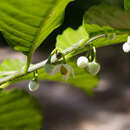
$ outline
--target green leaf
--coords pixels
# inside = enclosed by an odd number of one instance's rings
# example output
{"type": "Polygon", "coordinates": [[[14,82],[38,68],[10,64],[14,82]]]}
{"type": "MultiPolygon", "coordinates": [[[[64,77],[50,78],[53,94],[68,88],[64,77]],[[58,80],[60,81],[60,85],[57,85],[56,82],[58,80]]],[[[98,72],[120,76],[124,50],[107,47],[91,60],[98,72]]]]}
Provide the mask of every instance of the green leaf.
{"type": "MultiPolygon", "coordinates": [[[[71,65],[74,70],[75,74],[75,78],[71,77],[73,76],[71,74],[69,78],[67,81],[63,79],[62,75],[61,74],[57,74],[53,76],[48,75],[45,71],[44,68],[44,67],[38,70],[38,79],[40,80],[44,80],[57,81],[71,84],[72,85],[80,88],[89,94],[91,94],[92,90],[98,83],[98,81],[99,81],[97,76],[93,76],[88,73],[86,69],[82,69],[78,68],[76,64],[76,60],[74,59],[70,59],[72,60],[67,61],[67,64],[71,65]]],[[[13,82],[16,82],[24,80],[32,80],[34,75],[33,72],[16,80],[13,82]]],[[[4,69],[5,72],[7,70],[5,69],[4,68],[5,65],[9,66],[7,65],[10,65],[6,62],[2,63],[3,64],[4,64],[3,69],[2,67],[0,67],[0,71],[4,69]]],[[[14,69],[13,64],[15,65],[14,61],[9,61],[12,66],[12,70],[14,69]]],[[[19,62],[19,66],[22,66],[24,64],[19,62]]],[[[19,67],[20,70],[21,67],[19,67]]],[[[18,65],[17,62],[16,64],[18,65]]]]}
{"type": "Polygon", "coordinates": [[[8,75],[10,75],[18,71],[20,71],[25,64],[25,63],[22,62],[17,59],[12,60],[12,61],[8,59],[5,59],[7,60],[3,60],[5,61],[1,63],[0,66],[0,78],[4,77],[8,75]]]}
{"type": "Polygon", "coordinates": [[[85,51],[89,49],[86,47],[82,47],[89,39],[95,36],[97,36],[102,34],[113,35],[111,34],[116,33],[116,37],[112,40],[106,37],[102,38],[100,38],[92,42],[96,47],[101,47],[116,44],[122,43],[126,41],[127,41],[128,35],[127,33],[123,33],[119,30],[113,28],[109,26],[100,26],[96,24],[86,24],[86,18],[83,22],[83,25],[76,30],[74,30],[70,28],[66,29],[63,33],[64,34],[59,35],[57,39],[56,46],[57,47],[63,49],[69,48],[71,46],[76,43],[80,42],[81,45],[79,49],[67,55],[67,58],[72,57],[85,51]]]}
{"type": "Polygon", "coordinates": [[[130,13],[129,11],[127,12],[120,8],[115,6],[112,6],[108,4],[102,3],[104,4],[96,5],[92,7],[86,12],[84,16],[84,20],[86,24],[96,24],[102,26],[109,26],[115,29],[122,30],[120,31],[126,32],[130,32],[130,13]]]}
{"type": "Polygon", "coordinates": [[[34,98],[29,95],[26,91],[14,89],[14,90],[9,91],[5,92],[0,92],[0,129],[3,130],[38,130],[42,127],[42,118],[41,114],[42,114],[39,106],[34,98]]]}
{"type": "Polygon", "coordinates": [[[124,0],[124,7],[126,10],[130,10],[130,0],[124,0]]]}
{"type": "Polygon", "coordinates": [[[63,50],[68,48],[77,42],[82,41],[82,42],[86,42],[89,38],[89,36],[84,27],[83,26],[79,27],[77,30],[73,30],[72,28],[67,28],[63,33],[63,34],[57,36],[57,38],[56,47],[62,49],[63,50]]]}
{"type": "Polygon", "coordinates": [[[15,50],[20,51],[27,55],[32,54],[37,49],[45,38],[55,29],[61,24],[65,7],[71,0],[0,0],[0,29],[2,32],[5,38],[8,42],[10,46],[12,46],[15,50]]]}
{"type": "Polygon", "coordinates": [[[116,30],[109,26],[100,26],[96,24],[87,24],[85,19],[83,22],[83,25],[85,29],[88,33],[90,36],[90,37],[102,34],[113,33],[119,32],[120,31],[116,30]]]}
{"type": "Polygon", "coordinates": [[[116,34],[114,38],[110,39],[107,37],[103,37],[98,39],[94,41],[93,40],[93,44],[97,47],[101,47],[110,45],[122,43],[126,41],[127,41],[128,35],[129,34],[125,33],[124,32],[113,28],[109,26],[100,26],[96,24],[87,24],[86,22],[86,25],[84,20],[84,27],[85,27],[87,32],[89,33],[90,37],[92,37],[103,34],[109,35],[116,34]]]}

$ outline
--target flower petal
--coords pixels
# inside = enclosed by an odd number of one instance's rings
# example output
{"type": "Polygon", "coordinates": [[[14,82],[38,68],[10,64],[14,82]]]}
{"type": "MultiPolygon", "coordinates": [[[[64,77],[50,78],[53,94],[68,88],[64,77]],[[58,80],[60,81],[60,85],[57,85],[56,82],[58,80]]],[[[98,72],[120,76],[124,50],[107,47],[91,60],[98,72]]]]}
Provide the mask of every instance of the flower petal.
{"type": "Polygon", "coordinates": [[[64,65],[68,70],[68,72],[72,73],[73,79],[75,76],[74,69],[69,65],[68,64],[64,64],[64,65]]]}

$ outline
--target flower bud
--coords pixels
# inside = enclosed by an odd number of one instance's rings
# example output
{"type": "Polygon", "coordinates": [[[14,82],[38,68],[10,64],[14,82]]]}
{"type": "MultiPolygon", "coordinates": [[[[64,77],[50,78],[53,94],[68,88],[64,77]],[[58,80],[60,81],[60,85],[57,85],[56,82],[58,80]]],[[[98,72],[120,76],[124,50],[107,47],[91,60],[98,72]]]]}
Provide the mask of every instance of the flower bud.
{"type": "Polygon", "coordinates": [[[96,75],[100,70],[100,64],[96,63],[98,62],[92,61],[94,62],[89,62],[87,68],[89,73],[93,75],[96,75]]]}
{"type": "Polygon", "coordinates": [[[124,43],[122,47],[124,52],[126,53],[130,52],[130,43],[129,45],[126,41],[126,43],[124,43]]]}
{"type": "Polygon", "coordinates": [[[31,80],[29,83],[29,90],[33,92],[34,91],[35,91],[39,88],[39,84],[38,81],[34,80],[31,80]]]}
{"type": "Polygon", "coordinates": [[[80,56],[82,57],[79,57],[77,61],[77,65],[79,68],[83,68],[87,67],[88,63],[88,59],[84,56],[80,56]]]}

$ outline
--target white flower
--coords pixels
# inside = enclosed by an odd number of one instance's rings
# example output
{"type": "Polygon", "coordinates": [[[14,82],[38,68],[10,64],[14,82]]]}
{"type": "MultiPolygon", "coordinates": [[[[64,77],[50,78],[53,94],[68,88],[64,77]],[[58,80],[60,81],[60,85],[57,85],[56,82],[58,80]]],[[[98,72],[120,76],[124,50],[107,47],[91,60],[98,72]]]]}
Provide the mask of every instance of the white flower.
{"type": "Polygon", "coordinates": [[[87,68],[89,73],[93,75],[96,75],[100,70],[100,64],[96,63],[98,62],[93,61],[91,62],[89,62],[87,68]]]}
{"type": "Polygon", "coordinates": [[[88,63],[88,59],[84,56],[80,56],[82,57],[79,57],[77,61],[77,65],[79,68],[83,68],[87,67],[88,63]]]}
{"type": "MultiPolygon", "coordinates": [[[[51,66],[50,64],[51,69],[50,67],[50,72],[48,74],[52,76],[55,75],[55,74],[60,72],[65,80],[67,80],[72,72],[72,76],[74,77],[75,76],[73,68],[69,65],[67,64],[59,64],[54,67],[54,65],[51,66]]],[[[49,67],[49,66],[48,65],[48,67],[49,67]]],[[[49,68],[48,69],[49,71],[49,68]]],[[[46,70],[46,72],[47,72],[47,71],[46,70]]]]}
{"type": "Polygon", "coordinates": [[[46,64],[45,67],[45,72],[50,75],[52,75],[50,76],[54,75],[54,73],[55,69],[54,71],[55,65],[50,64],[46,64]]]}
{"type": "Polygon", "coordinates": [[[39,88],[39,84],[37,80],[32,80],[29,82],[29,86],[28,86],[30,91],[35,91],[39,88]]]}
{"type": "Polygon", "coordinates": [[[128,36],[128,39],[126,43],[124,43],[122,47],[124,52],[126,53],[130,52],[130,36],[128,36]]]}
{"type": "Polygon", "coordinates": [[[127,42],[123,44],[123,51],[126,53],[130,52],[130,46],[127,42]]]}

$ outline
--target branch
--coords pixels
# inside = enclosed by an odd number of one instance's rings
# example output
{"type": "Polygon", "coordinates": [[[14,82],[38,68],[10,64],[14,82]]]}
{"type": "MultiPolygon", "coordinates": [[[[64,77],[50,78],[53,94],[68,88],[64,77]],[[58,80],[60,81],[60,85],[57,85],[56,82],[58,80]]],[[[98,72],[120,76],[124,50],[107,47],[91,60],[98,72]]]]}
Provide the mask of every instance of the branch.
{"type": "MultiPolygon", "coordinates": [[[[4,88],[13,83],[15,82],[12,80],[17,80],[15,79],[20,78],[26,75],[39,69],[45,66],[46,63],[48,59],[47,59],[43,61],[34,65],[29,67],[28,71],[26,72],[22,70],[13,74],[13,75],[5,77],[6,78],[0,79],[0,84],[1,84],[0,88],[4,88]]],[[[94,41],[102,37],[107,37],[105,36],[107,35],[103,34],[92,38],[86,42],[86,39],[83,39],[78,42],[74,44],[70,47],[64,50],[63,53],[65,56],[70,53],[79,49],[79,48],[83,48],[93,41],[94,41]]],[[[56,62],[57,61],[56,57],[52,56],[52,58],[55,58],[52,60],[56,62]]]]}

